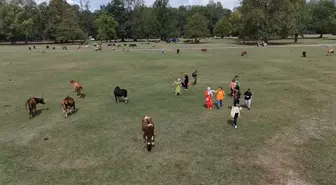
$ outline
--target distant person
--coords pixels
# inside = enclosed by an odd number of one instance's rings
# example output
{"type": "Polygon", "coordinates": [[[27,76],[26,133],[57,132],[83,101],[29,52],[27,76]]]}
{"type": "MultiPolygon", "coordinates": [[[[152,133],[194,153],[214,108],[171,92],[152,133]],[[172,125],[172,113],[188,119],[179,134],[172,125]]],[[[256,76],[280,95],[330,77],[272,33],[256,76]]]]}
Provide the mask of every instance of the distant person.
{"type": "Polygon", "coordinates": [[[165,50],[164,49],[160,50],[162,51],[162,56],[164,54],[165,50]]]}
{"type": "Polygon", "coordinates": [[[250,91],[250,87],[244,94],[245,98],[245,104],[248,110],[252,109],[251,108],[252,94],[251,89],[250,91]]]}
{"type": "Polygon", "coordinates": [[[217,106],[218,108],[222,107],[223,103],[222,105],[222,101],[223,101],[225,97],[225,93],[223,89],[221,88],[223,87],[219,87],[217,91],[216,90],[217,98],[217,106]]]}
{"type": "Polygon", "coordinates": [[[239,90],[240,90],[240,84],[238,78],[238,76],[235,76],[235,81],[236,85],[235,83],[236,87],[235,88],[239,90]]]}
{"type": "Polygon", "coordinates": [[[238,106],[238,104],[236,104],[232,107],[231,112],[231,117],[233,117],[234,121],[233,125],[235,129],[236,127],[237,129],[237,120],[239,116],[240,118],[240,110],[238,106]]]}
{"type": "Polygon", "coordinates": [[[194,86],[197,82],[197,72],[199,71],[195,70],[192,74],[193,79],[194,77],[194,83],[193,81],[194,86]]]}

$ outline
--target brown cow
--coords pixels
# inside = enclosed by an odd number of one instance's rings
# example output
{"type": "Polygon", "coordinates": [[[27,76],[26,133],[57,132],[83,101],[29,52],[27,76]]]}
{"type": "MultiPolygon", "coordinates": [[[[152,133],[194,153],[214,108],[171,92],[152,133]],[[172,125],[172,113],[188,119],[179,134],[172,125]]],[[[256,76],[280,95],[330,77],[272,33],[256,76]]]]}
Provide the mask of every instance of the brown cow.
{"type": "Polygon", "coordinates": [[[36,105],[39,104],[45,104],[44,99],[45,98],[40,97],[42,98],[38,98],[32,97],[28,99],[25,104],[25,107],[28,109],[30,118],[31,120],[34,116],[35,118],[36,109],[36,105]]]}
{"type": "Polygon", "coordinates": [[[83,86],[78,82],[80,81],[76,81],[72,80],[68,83],[73,85],[73,89],[74,89],[73,91],[77,93],[77,96],[83,97],[84,95],[83,90],[83,86]]]}
{"type": "Polygon", "coordinates": [[[247,51],[245,50],[243,50],[241,54],[241,56],[247,55],[247,51]]]}
{"type": "Polygon", "coordinates": [[[328,49],[328,55],[333,54],[334,54],[334,49],[330,49],[329,51],[328,49]]]}
{"type": "Polygon", "coordinates": [[[201,50],[203,53],[208,51],[207,50],[206,48],[202,48],[201,50]]]}
{"type": "Polygon", "coordinates": [[[154,141],[154,124],[151,117],[147,116],[144,116],[142,120],[142,125],[143,137],[146,144],[147,142],[147,150],[150,151],[151,151],[152,147],[155,146],[154,141]]]}
{"type": "Polygon", "coordinates": [[[65,113],[65,117],[67,118],[68,117],[68,113],[70,113],[70,114],[75,111],[76,111],[75,103],[74,99],[68,96],[64,98],[61,102],[61,106],[63,114],[65,113]]]}

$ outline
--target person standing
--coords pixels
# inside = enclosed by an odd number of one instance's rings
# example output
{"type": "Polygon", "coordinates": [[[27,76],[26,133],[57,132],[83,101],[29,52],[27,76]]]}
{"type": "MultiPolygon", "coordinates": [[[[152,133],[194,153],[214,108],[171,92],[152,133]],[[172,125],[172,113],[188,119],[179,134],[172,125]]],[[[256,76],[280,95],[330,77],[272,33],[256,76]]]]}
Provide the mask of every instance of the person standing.
{"type": "Polygon", "coordinates": [[[233,99],[234,99],[233,104],[234,105],[238,104],[239,107],[240,103],[240,99],[241,95],[240,91],[236,88],[234,91],[234,94],[233,99]]]}
{"type": "Polygon", "coordinates": [[[206,104],[207,110],[211,110],[212,108],[212,96],[210,94],[206,94],[206,104]]]}
{"type": "Polygon", "coordinates": [[[189,78],[186,72],[184,75],[184,86],[185,90],[188,90],[189,82],[189,78]]]}
{"type": "Polygon", "coordinates": [[[235,95],[234,94],[235,86],[236,88],[236,83],[235,79],[232,79],[230,87],[231,89],[231,96],[235,95]]]}
{"type": "Polygon", "coordinates": [[[234,121],[233,125],[235,129],[236,127],[237,129],[237,121],[239,116],[240,118],[240,110],[238,106],[238,104],[236,104],[232,107],[231,112],[231,116],[233,117],[234,121]]]}
{"type": "Polygon", "coordinates": [[[245,99],[245,104],[248,110],[252,109],[251,108],[252,94],[251,90],[250,89],[249,87],[248,90],[244,93],[245,99]]]}
{"type": "Polygon", "coordinates": [[[176,81],[175,81],[173,85],[175,85],[175,95],[181,95],[181,79],[180,78],[176,81]]]}
{"type": "Polygon", "coordinates": [[[195,70],[192,74],[193,79],[194,77],[194,83],[193,81],[194,86],[197,82],[197,72],[199,71],[195,70]]]}
{"type": "Polygon", "coordinates": [[[236,84],[235,88],[239,90],[238,91],[240,90],[240,84],[238,78],[238,76],[235,76],[235,86],[236,84]]]}
{"type": "Polygon", "coordinates": [[[218,110],[221,106],[222,108],[222,101],[224,100],[225,94],[224,89],[223,91],[222,87],[218,87],[220,88],[216,91],[217,97],[217,104],[218,110]]]}

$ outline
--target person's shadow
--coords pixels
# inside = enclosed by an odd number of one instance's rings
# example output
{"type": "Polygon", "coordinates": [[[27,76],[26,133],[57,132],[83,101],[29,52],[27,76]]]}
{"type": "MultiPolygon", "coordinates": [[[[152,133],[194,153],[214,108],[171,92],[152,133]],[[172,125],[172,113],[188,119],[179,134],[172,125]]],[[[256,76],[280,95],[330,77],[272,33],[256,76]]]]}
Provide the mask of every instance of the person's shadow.
{"type": "Polygon", "coordinates": [[[233,126],[234,121],[230,119],[228,121],[227,119],[227,124],[230,124],[228,125],[233,126]]]}

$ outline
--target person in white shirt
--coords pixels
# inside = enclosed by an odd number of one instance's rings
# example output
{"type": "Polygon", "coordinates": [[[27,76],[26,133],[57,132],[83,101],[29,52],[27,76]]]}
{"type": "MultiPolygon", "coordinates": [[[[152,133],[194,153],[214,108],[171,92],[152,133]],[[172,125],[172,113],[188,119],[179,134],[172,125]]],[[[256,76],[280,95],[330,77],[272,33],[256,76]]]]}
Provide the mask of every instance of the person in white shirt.
{"type": "Polygon", "coordinates": [[[233,123],[234,128],[237,128],[237,120],[239,116],[240,118],[240,110],[238,106],[238,104],[235,104],[234,108],[233,106],[231,110],[231,115],[234,119],[234,125],[233,123]]]}

